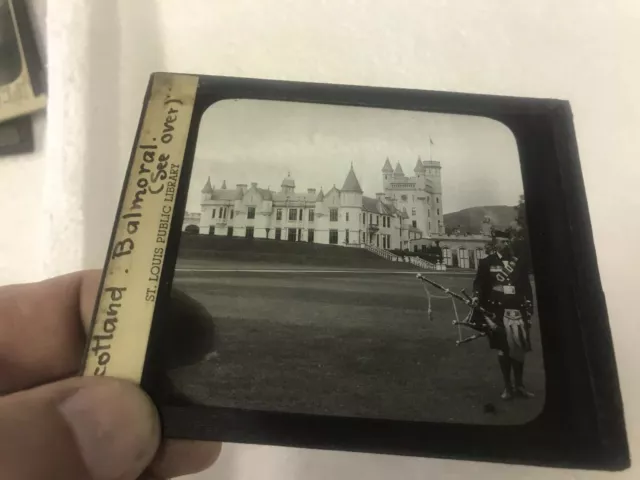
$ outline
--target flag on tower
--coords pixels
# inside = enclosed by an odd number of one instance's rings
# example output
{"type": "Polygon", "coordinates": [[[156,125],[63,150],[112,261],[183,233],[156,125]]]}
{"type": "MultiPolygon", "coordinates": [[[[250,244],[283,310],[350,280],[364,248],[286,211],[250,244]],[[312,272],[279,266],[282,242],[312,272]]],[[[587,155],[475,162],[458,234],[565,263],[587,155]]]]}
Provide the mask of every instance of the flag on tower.
{"type": "Polygon", "coordinates": [[[434,145],[434,143],[431,138],[430,136],[430,144],[433,145],[434,145]]]}

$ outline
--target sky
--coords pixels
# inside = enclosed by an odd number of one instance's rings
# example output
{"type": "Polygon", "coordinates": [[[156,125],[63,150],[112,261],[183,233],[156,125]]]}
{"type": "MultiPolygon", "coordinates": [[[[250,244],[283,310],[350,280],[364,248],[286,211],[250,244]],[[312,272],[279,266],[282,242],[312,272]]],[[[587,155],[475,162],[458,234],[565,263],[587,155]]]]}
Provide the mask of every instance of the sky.
{"type": "Polygon", "coordinates": [[[399,161],[406,176],[413,176],[417,158],[438,160],[442,166],[443,212],[448,213],[475,206],[500,205],[515,205],[523,191],[519,160],[515,139],[509,129],[501,123],[487,118],[447,114],[259,100],[223,100],[212,105],[204,114],[201,121],[187,203],[187,212],[200,212],[200,192],[208,177],[217,190],[225,179],[228,190],[237,185],[258,182],[258,187],[279,190],[283,179],[290,173],[296,184],[296,191],[305,191],[309,188],[324,189],[325,193],[335,185],[340,189],[352,164],[365,195],[372,196],[382,191],[382,168],[387,157],[394,168],[399,161]]]}

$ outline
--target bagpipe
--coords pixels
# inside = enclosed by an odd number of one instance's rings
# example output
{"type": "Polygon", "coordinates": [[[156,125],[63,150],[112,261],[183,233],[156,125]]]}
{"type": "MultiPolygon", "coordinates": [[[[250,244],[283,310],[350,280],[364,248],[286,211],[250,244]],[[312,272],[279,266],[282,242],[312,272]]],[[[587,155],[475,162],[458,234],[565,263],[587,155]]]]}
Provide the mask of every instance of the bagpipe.
{"type": "MultiPolygon", "coordinates": [[[[455,316],[456,317],[452,322],[453,325],[458,327],[458,339],[456,342],[456,346],[466,343],[491,334],[492,332],[491,324],[495,325],[495,314],[478,305],[474,305],[472,300],[463,288],[459,294],[427,278],[421,274],[416,274],[417,278],[443,292],[452,299],[455,316]],[[455,299],[470,307],[469,312],[463,320],[459,320],[455,299]],[[462,337],[461,327],[466,327],[478,332],[465,338],[462,337]]],[[[433,320],[431,305],[431,299],[433,295],[425,288],[429,300],[428,313],[429,321],[433,320]]]]}
{"type": "MultiPolygon", "coordinates": [[[[456,318],[452,322],[453,325],[458,327],[458,339],[456,342],[456,346],[490,335],[497,329],[504,329],[504,326],[497,322],[495,314],[478,305],[473,305],[475,304],[463,288],[459,294],[427,278],[421,274],[416,274],[417,278],[443,292],[452,300],[453,307],[456,318]],[[456,299],[471,308],[463,320],[460,320],[456,306],[456,299]],[[465,338],[462,337],[461,327],[466,327],[478,332],[465,338]]],[[[428,311],[428,319],[432,321],[431,297],[435,297],[425,288],[429,300],[428,311]]],[[[524,311],[529,311],[531,306],[527,301],[523,307],[524,311]]]]}

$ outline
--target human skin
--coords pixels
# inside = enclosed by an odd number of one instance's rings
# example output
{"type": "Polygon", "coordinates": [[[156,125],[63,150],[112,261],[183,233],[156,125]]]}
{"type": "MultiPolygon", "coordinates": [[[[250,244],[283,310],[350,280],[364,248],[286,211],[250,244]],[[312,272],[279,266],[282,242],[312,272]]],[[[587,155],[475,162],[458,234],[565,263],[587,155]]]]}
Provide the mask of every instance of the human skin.
{"type": "Polygon", "coordinates": [[[76,479],[124,480],[173,478],[202,471],[212,465],[220,455],[220,443],[173,440],[163,441],[160,437],[159,419],[153,403],[137,385],[116,379],[76,376],[84,348],[86,335],[100,279],[100,271],[82,271],[34,283],[0,287],[0,427],[0,471],[9,478],[30,480],[55,478],[76,479]]]}

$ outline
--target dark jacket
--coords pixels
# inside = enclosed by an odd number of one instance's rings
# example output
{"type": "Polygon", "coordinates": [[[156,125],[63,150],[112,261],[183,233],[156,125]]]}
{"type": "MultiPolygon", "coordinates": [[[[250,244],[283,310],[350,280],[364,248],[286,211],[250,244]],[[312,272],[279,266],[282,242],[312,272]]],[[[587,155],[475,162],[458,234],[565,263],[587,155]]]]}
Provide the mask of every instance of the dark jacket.
{"type": "MultiPolygon", "coordinates": [[[[525,312],[525,301],[533,303],[533,293],[526,265],[515,257],[511,258],[506,266],[503,262],[507,258],[500,258],[497,253],[493,253],[480,260],[473,286],[475,296],[479,298],[480,306],[496,314],[505,309],[516,309],[525,312]],[[504,291],[496,291],[493,287],[497,287],[504,291]]],[[[527,313],[532,314],[531,307],[527,313]]]]}

